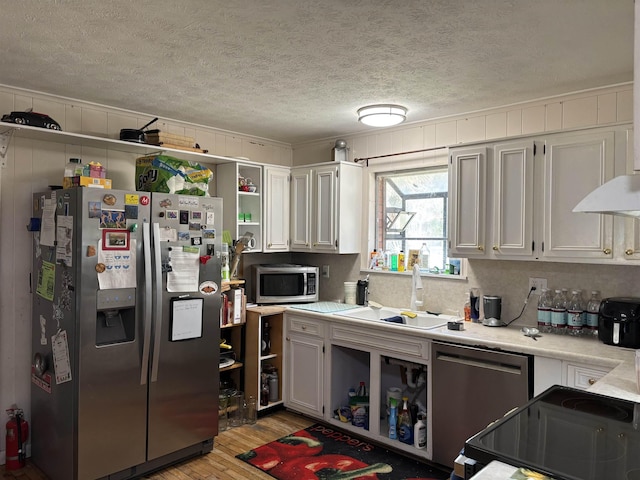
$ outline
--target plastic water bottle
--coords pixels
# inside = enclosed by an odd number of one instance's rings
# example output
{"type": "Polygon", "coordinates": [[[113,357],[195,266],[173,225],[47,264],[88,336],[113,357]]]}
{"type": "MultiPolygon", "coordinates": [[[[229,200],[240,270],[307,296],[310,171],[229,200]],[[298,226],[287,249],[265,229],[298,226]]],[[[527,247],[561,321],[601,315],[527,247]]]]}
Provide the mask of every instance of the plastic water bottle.
{"type": "Polygon", "coordinates": [[[585,328],[591,335],[596,336],[598,335],[598,322],[599,312],[601,301],[599,291],[592,291],[591,296],[587,304],[586,310],[587,314],[586,316],[587,318],[585,328]]]}
{"type": "Polygon", "coordinates": [[[579,336],[582,330],[583,310],[581,299],[577,290],[573,290],[570,298],[567,304],[567,334],[575,336],[579,336]]]}
{"type": "Polygon", "coordinates": [[[423,243],[420,250],[419,257],[420,266],[420,270],[424,272],[428,272],[429,270],[429,256],[430,252],[426,244],[427,243],[423,243]]]}
{"type": "Polygon", "coordinates": [[[566,332],[567,319],[566,300],[561,290],[557,289],[553,299],[551,311],[551,327],[553,333],[562,334],[566,332]]]}
{"type": "Polygon", "coordinates": [[[65,177],[81,176],[82,174],[83,168],[81,163],[81,159],[77,158],[70,158],[68,163],[66,164],[64,174],[65,177]]]}
{"type": "Polygon", "coordinates": [[[551,333],[551,310],[552,302],[553,298],[551,292],[548,288],[543,288],[540,296],[538,302],[537,314],[538,320],[538,329],[543,333],[551,333]]]}

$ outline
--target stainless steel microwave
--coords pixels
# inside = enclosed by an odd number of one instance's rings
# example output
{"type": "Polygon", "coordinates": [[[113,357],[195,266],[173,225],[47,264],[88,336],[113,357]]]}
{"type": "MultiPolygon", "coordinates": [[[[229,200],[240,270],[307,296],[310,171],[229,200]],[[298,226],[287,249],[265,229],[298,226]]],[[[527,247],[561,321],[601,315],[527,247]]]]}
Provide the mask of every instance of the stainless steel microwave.
{"type": "Polygon", "coordinates": [[[262,304],[301,303],[318,301],[319,267],[291,264],[263,264],[254,266],[253,283],[256,303],[262,304]]]}

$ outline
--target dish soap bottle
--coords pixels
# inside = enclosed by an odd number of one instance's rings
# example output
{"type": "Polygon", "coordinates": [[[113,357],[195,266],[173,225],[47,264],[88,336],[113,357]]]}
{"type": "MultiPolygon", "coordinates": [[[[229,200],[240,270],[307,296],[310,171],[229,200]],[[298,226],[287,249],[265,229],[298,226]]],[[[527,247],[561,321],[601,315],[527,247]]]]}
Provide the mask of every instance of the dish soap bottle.
{"type": "Polygon", "coordinates": [[[389,438],[394,440],[398,438],[396,425],[397,421],[397,411],[396,400],[393,398],[391,398],[390,401],[389,425],[389,438]]]}
{"type": "Polygon", "coordinates": [[[399,418],[398,433],[398,437],[401,442],[408,444],[413,445],[414,441],[413,434],[413,426],[412,424],[408,406],[408,397],[402,397],[403,402],[403,406],[400,413],[399,418]]]}

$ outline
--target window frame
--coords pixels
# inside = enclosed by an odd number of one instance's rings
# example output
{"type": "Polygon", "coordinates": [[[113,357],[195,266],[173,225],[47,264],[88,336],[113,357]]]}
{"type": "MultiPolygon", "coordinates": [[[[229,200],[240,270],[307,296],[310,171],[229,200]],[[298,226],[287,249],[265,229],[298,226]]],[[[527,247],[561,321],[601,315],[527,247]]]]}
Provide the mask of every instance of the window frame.
{"type": "MultiPolygon", "coordinates": [[[[412,271],[406,272],[370,270],[370,254],[373,250],[375,243],[377,229],[385,227],[380,225],[376,216],[376,190],[377,186],[376,175],[382,173],[389,173],[407,170],[414,170],[433,167],[449,167],[449,151],[448,146],[428,152],[415,154],[408,154],[406,159],[398,160],[398,157],[389,157],[377,159],[370,159],[368,165],[365,169],[365,183],[364,187],[365,197],[368,202],[368,206],[365,210],[366,214],[363,225],[363,232],[366,232],[362,240],[361,271],[388,274],[410,275],[412,271]]],[[[431,276],[450,279],[467,280],[467,258],[460,258],[460,275],[434,274],[421,272],[421,276],[431,276]]],[[[446,222],[447,236],[449,227],[447,218],[446,222]]]]}

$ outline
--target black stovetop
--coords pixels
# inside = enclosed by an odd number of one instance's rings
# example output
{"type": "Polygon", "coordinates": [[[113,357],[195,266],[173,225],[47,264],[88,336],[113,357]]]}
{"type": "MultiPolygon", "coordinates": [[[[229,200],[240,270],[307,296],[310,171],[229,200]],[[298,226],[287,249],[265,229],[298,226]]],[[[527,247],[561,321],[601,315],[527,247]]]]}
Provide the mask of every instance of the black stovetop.
{"type": "Polygon", "coordinates": [[[565,480],[640,479],[640,404],[566,387],[554,386],[468,440],[465,447],[465,456],[486,465],[492,460],[499,460],[517,467],[524,466],[556,478],[565,480]]]}

